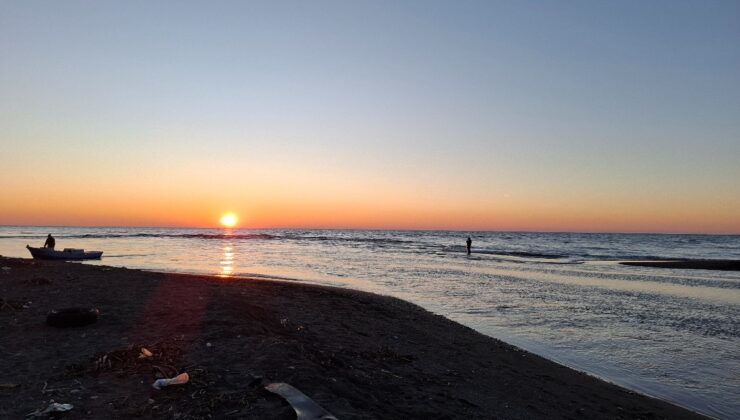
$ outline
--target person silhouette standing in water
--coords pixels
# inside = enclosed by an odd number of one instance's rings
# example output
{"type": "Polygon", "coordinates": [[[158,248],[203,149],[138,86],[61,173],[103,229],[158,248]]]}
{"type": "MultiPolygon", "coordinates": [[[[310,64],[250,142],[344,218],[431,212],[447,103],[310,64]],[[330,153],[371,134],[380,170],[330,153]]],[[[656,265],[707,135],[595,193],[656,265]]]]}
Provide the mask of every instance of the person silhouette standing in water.
{"type": "Polygon", "coordinates": [[[48,234],[47,238],[44,244],[44,248],[47,248],[54,249],[55,245],[55,240],[52,236],[51,234],[48,234]]]}
{"type": "Polygon", "coordinates": [[[472,240],[470,236],[469,235],[466,241],[467,253],[467,255],[469,255],[471,254],[471,250],[472,240]]]}

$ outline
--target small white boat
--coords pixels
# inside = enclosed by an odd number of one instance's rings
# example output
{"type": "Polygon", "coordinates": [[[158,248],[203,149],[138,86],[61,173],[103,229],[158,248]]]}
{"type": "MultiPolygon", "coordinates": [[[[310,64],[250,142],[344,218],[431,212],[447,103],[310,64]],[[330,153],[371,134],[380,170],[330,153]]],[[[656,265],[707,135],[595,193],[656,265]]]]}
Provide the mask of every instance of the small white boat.
{"type": "Polygon", "coordinates": [[[103,253],[102,251],[86,251],[82,249],[66,248],[60,251],[49,248],[41,248],[31,247],[27,245],[26,247],[30,252],[34,259],[40,259],[72,260],[96,259],[100,259],[103,253]]]}

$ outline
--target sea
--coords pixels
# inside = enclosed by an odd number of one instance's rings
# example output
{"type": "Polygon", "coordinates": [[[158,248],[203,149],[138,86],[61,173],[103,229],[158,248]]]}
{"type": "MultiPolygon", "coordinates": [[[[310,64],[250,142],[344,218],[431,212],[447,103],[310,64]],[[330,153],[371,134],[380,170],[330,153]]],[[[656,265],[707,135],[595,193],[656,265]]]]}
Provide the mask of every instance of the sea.
{"type": "Polygon", "coordinates": [[[398,297],[484,333],[573,368],[636,391],[663,399],[715,418],[740,419],[740,272],[652,268],[620,265],[619,261],[681,258],[704,259],[740,259],[740,236],[718,235],[479,232],[437,231],[202,229],[48,227],[0,226],[0,256],[31,257],[24,245],[41,246],[49,232],[55,236],[58,249],[65,247],[104,251],[102,260],[83,262],[165,272],[210,274],[228,279],[267,278],[356,289],[398,297]],[[472,236],[473,255],[466,255],[465,239],[472,236]]]}

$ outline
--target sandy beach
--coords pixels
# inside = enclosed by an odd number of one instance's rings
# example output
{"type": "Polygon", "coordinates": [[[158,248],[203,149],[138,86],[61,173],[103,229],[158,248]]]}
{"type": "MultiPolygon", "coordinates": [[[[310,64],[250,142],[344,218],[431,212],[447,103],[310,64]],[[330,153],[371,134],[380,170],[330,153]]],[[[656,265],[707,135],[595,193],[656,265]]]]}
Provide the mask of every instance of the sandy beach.
{"type": "Polygon", "coordinates": [[[64,418],[142,417],[147,418],[296,418],[292,408],[281,398],[263,389],[270,382],[286,382],[298,388],[340,419],[403,418],[510,418],[625,418],[678,419],[703,417],[668,403],[643,396],[557,364],[497,340],[398,299],[349,290],[273,281],[167,274],[81,264],[0,258],[0,418],[21,418],[54,402],[74,405],[64,418]],[[50,309],[79,306],[99,308],[101,316],[96,324],[75,328],[53,328],[44,323],[50,309]],[[157,378],[188,372],[191,382],[157,391],[150,386],[157,378]],[[138,358],[142,346],[152,351],[153,357],[138,358]]]}

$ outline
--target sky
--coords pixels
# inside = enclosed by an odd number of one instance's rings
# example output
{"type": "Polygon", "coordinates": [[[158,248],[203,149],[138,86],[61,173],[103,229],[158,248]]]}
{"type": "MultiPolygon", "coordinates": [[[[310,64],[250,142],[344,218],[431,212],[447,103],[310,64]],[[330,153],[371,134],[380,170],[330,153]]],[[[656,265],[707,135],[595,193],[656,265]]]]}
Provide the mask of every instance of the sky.
{"type": "Polygon", "coordinates": [[[157,226],[216,227],[223,212],[236,212],[241,227],[424,229],[562,231],[740,233],[740,3],[736,1],[509,1],[264,1],[81,1],[0,1],[0,225],[157,226]]]}

